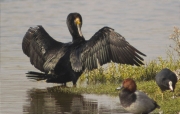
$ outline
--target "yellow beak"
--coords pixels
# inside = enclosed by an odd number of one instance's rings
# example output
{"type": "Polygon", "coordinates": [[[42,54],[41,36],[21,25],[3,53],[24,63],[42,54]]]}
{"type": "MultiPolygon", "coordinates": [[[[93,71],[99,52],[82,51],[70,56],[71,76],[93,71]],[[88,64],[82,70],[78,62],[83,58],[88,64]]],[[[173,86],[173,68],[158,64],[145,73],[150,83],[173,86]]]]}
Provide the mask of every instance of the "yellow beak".
{"type": "Polygon", "coordinates": [[[77,25],[78,31],[80,36],[83,36],[80,28],[81,23],[79,18],[76,18],[75,21],[74,20],[76,27],[77,25]]]}

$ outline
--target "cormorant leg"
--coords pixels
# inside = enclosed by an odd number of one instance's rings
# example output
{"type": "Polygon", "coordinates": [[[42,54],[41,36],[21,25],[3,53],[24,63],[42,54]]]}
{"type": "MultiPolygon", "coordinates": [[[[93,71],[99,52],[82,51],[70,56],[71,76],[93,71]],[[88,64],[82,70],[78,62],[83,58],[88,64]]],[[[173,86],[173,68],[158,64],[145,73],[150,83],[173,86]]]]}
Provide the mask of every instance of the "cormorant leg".
{"type": "Polygon", "coordinates": [[[76,83],[78,79],[74,74],[72,81],[73,83],[73,87],[76,87],[76,83]]]}
{"type": "Polygon", "coordinates": [[[73,87],[76,87],[76,84],[73,84],[73,87]]]}

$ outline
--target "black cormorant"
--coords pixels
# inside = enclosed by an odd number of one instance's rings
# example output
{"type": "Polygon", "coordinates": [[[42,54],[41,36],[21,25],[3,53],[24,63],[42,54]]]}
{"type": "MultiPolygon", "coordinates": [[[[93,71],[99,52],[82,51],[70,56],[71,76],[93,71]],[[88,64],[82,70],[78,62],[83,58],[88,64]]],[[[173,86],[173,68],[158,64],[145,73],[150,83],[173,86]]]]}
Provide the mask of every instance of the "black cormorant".
{"type": "Polygon", "coordinates": [[[31,78],[38,79],[46,79],[47,82],[57,83],[61,83],[66,84],[66,82],[72,81],[74,86],[78,79],[85,69],[88,70],[96,69],[98,66],[98,64],[102,65],[106,63],[111,62],[133,65],[137,65],[138,66],[143,64],[143,58],[139,55],[147,56],[141,52],[127,42],[123,36],[116,32],[112,28],[106,27],[102,28],[92,36],[89,40],[85,40],[85,39],[81,31],[82,21],[82,16],[78,13],[70,13],[67,17],[67,25],[70,32],[72,36],[72,42],[66,43],[59,42],[53,39],[45,30],[42,26],[33,27],[35,28],[30,27],[23,38],[22,47],[23,52],[29,57],[32,65],[44,73],[29,72],[31,78]]]}

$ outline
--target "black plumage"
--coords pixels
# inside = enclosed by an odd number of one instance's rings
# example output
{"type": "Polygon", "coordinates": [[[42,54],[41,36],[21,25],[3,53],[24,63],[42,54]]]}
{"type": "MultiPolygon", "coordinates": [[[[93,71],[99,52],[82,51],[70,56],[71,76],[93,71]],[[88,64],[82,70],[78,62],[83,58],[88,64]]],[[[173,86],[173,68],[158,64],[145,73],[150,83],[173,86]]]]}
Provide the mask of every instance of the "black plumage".
{"type": "Polygon", "coordinates": [[[118,63],[133,65],[143,65],[143,58],[139,55],[147,56],[141,52],[127,42],[123,36],[116,32],[112,28],[104,27],[94,34],[89,40],[85,40],[84,36],[83,36],[81,31],[82,21],[82,16],[78,13],[70,13],[67,18],[67,25],[70,32],[72,36],[72,42],[66,43],[59,42],[53,39],[45,30],[42,26],[33,27],[35,28],[30,27],[26,33],[23,39],[22,46],[23,51],[30,59],[31,64],[41,71],[46,73],[29,72],[28,74],[33,74],[29,77],[34,78],[43,79],[47,79],[47,82],[60,83],[65,83],[71,81],[75,84],[79,77],[85,69],[90,70],[98,68],[98,61],[100,65],[102,65],[111,61],[118,63]]]}
{"type": "Polygon", "coordinates": [[[162,91],[164,91],[169,90],[174,91],[176,83],[177,83],[177,78],[176,74],[169,69],[167,68],[162,69],[159,73],[158,72],[155,78],[157,84],[162,91]]]}

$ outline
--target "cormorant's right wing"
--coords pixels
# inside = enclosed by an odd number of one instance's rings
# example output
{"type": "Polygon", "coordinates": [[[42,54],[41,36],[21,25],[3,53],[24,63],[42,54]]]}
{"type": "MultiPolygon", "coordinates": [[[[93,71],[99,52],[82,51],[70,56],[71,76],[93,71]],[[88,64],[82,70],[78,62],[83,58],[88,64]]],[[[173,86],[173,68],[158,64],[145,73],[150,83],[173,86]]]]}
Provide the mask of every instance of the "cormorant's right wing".
{"type": "Polygon", "coordinates": [[[45,30],[42,26],[38,26],[33,28],[31,27],[29,28],[25,35],[23,39],[22,45],[22,49],[23,51],[30,59],[31,64],[35,66],[35,67],[41,71],[45,72],[49,72],[49,71],[54,69],[55,66],[59,60],[64,54],[65,52],[65,48],[61,48],[63,47],[63,43],[57,41],[52,38],[45,30]]]}

